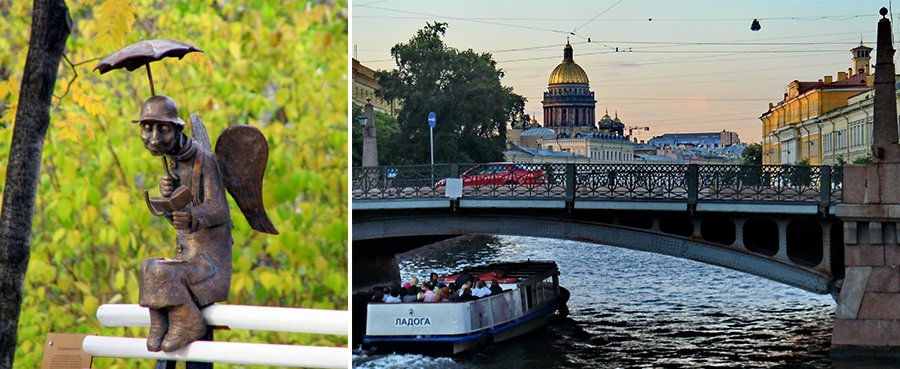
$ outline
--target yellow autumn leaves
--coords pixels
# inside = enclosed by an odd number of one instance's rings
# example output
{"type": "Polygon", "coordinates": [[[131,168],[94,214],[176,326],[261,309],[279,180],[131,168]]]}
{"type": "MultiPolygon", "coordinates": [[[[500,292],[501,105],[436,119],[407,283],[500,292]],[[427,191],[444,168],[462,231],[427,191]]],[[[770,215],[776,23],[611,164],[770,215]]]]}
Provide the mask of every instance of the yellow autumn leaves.
{"type": "MultiPolygon", "coordinates": [[[[166,221],[149,215],[140,191],[154,192],[163,172],[160,160],[146,152],[132,123],[149,91],[145,70],[117,70],[101,75],[91,70],[102,57],[140,39],[172,38],[198,45],[204,52],[152,63],[156,91],[177,100],[184,120],[191,113],[200,114],[213,140],[229,125],[250,124],[259,127],[269,140],[270,156],[264,183],[266,209],[282,235],[270,236],[252,232],[233,202],[234,248],[232,290],[228,303],[332,309],[347,309],[347,115],[347,21],[338,14],[347,2],[339,0],[332,5],[303,1],[67,0],[74,28],[65,53],[72,64],[61,62],[56,83],[35,214],[32,249],[19,328],[16,367],[38,367],[43,350],[41,343],[48,332],[94,333],[121,336],[142,336],[147,332],[139,328],[103,328],[93,316],[100,303],[137,303],[138,267],[146,256],[171,256],[175,233],[166,221]]],[[[29,37],[31,1],[0,3],[7,16],[0,24],[0,162],[6,162],[18,97],[29,37]]],[[[216,339],[326,345],[347,345],[346,337],[235,331],[218,333],[216,339]]],[[[134,361],[97,359],[96,367],[127,368],[148,365],[134,361]]],[[[6,176],[6,166],[0,166],[0,180],[6,176]]]]}

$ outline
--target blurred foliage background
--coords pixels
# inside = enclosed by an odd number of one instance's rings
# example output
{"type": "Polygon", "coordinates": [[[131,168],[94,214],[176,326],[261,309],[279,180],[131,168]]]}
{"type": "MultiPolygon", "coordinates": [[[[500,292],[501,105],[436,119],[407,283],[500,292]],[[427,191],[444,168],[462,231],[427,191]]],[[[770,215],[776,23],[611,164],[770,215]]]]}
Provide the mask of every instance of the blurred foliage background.
{"type": "MultiPolygon", "coordinates": [[[[191,112],[199,114],[214,140],[227,125],[248,124],[259,127],[269,140],[270,156],[264,183],[266,209],[282,235],[270,236],[252,231],[231,200],[235,237],[232,288],[228,303],[346,310],[348,293],[347,160],[347,0],[303,1],[231,0],[195,1],[145,0],[69,0],[67,4],[74,24],[54,96],[50,128],[45,145],[25,292],[20,321],[15,367],[39,368],[47,332],[90,333],[115,336],[146,337],[146,328],[103,328],[94,317],[98,305],[105,303],[137,303],[139,263],[147,257],[174,256],[175,231],[164,219],[151,216],[143,202],[140,190],[148,189],[154,195],[163,172],[161,161],[143,149],[138,127],[129,122],[139,115],[141,102],[150,95],[145,69],[112,71],[102,76],[91,70],[100,58],[141,39],[172,38],[192,43],[206,52],[187,55],[183,60],[169,59],[152,64],[157,93],[175,98],[185,122],[191,112]]],[[[0,0],[0,162],[7,162],[14,118],[18,96],[31,28],[31,1],[0,0]]],[[[216,340],[346,346],[348,337],[267,332],[218,331],[216,340]]],[[[148,367],[151,363],[114,359],[95,359],[95,367],[114,368],[148,367]]],[[[5,177],[5,164],[0,167],[0,178],[5,177]]]]}

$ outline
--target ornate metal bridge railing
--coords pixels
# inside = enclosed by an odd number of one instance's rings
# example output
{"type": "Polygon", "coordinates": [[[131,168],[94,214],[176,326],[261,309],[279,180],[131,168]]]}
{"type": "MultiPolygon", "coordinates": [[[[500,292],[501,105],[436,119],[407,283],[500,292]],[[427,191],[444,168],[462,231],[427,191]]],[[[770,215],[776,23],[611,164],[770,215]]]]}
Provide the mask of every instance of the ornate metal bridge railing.
{"type": "Polygon", "coordinates": [[[564,199],[568,201],[672,201],[693,203],[702,202],[744,202],[817,203],[822,207],[842,201],[842,167],[818,166],[777,166],[646,164],[545,164],[523,163],[493,163],[489,164],[452,164],[380,167],[358,167],[353,169],[352,196],[358,200],[431,198],[445,197],[445,178],[461,178],[463,187],[462,198],[539,199],[564,199]]]}

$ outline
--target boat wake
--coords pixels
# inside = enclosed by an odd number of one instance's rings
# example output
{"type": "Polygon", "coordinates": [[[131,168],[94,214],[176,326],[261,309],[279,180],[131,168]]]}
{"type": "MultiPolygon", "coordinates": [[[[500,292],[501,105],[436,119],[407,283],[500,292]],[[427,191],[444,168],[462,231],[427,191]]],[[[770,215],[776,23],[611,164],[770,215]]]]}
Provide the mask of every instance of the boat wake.
{"type": "Polygon", "coordinates": [[[354,354],[352,359],[354,368],[402,369],[430,369],[434,368],[453,369],[459,369],[466,368],[466,366],[455,362],[454,360],[448,357],[434,357],[416,354],[369,355],[367,354],[354,354]]]}

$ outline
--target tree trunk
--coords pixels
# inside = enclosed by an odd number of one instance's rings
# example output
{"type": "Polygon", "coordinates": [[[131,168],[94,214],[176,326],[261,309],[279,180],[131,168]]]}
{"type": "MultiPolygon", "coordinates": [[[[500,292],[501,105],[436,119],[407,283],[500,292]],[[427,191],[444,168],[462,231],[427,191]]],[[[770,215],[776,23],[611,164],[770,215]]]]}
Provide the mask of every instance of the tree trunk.
{"type": "Polygon", "coordinates": [[[50,119],[50,106],[57,73],[71,26],[71,20],[64,0],[35,0],[30,42],[20,90],[20,94],[7,167],[7,172],[0,216],[0,369],[12,369],[17,343],[17,328],[21,305],[23,284],[30,251],[30,238],[37,188],[39,181],[43,145],[50,119]]]}

